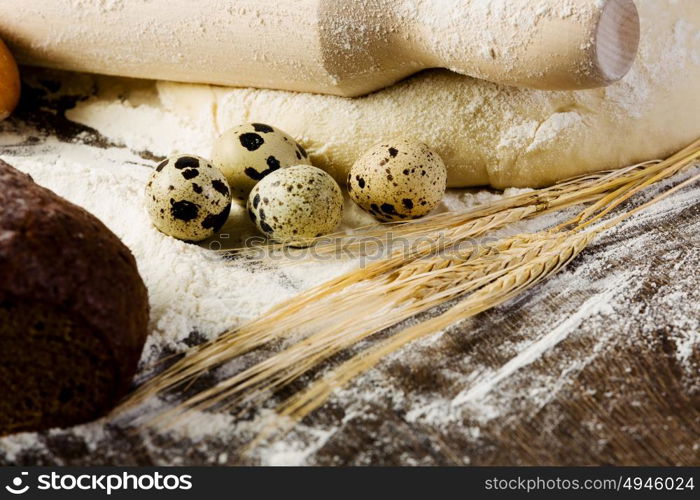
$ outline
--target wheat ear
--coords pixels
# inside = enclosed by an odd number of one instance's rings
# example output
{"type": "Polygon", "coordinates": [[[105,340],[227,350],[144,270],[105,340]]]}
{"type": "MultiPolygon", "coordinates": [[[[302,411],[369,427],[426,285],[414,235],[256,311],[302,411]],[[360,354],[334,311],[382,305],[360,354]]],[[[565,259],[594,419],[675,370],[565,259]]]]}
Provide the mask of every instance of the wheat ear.
{"type": "MultiPolygon", "coordinates": [[[[516,276],[524,262],[536,263],[547,254],[554,263],[564,255],[577,255],[579,243],[590,236],[564,231],[560,234],[536,234],[503,241],[477,255],[446,259],[442,256],[434,256],[432,262],[424,258],[436,250],[430,244],[410,256],[392,256],[385,261],[374,264],[369,272],[351,273],[304,294],[279,307],[267,318],[225,335],[213,343],[204,346],[146,386],[132,398],[132,402],[180,385],[206,370],[298,327],[315,314],[322,314],[315,326],[323,328],[324,310],[330,300],[337,310],[353,311],[368,302],[353,287],[381,298],[385,307],[395,308],[395,314],[379,318],[383,311],[379,302],[374,309],[375,320],[358,325],[355,317],[349,316],[341,329],[323,329],[300,343],[192,398],[161,418],[166,419],[188,408],[207,409],[227,400],[237,403],[259,403],[269,391],[280,388],[329,357],[386,327],[455,297],[474,291],[465,301],[470,303],[482,295],[484,287],[493,287],[493,279],[504,280],[508,275],[516,276]],[[345,338],[341,335],[345,328],[354,328],[353,334],[345,338]],[[520,260],[512,254],[521,251],[520,260]]],[[[543,203],[546,197],[530,196],[530,205],[502,210],[476,218],[465,224],[452,225],[454,218],[440,227],[449,234],[448,242],[455,243],[466,238],[555,207],[560,208],[585,201],[593,201],[594,210],[588,209],[566,225],[588,224],[648,185],[676,173],[698,157],[699,142],[664,162],[656,162],[564,183],[559,188],[547,191],[551,199],[543,203]]],[[[542,266],[540,274],[544,277],[560,267],[542,266]]],[[[519,280],[511,281],[517,292],[519,280]]],[[[296,409],[287,415],[297,416],[296,409]]]]}
{"type": "Polygon", "coordinates": [[[588,231],[572,233],[561,239],[555,247],[548,247],[547,241],[536,241],[537,257],[499,277],[441,315],[404,330],[341,365],[327,376],[289,398],[277,408],[277,416],[263,429],[253,443],[257,443],[275,433],[287,431],[297,422],[323,404],[334,391],[377,365],[382,359],[412,342],[433,334],[501,304],[522,293],[563,268],[577,256],[600,234],[616,226],[625,220],[659,202],[691,184],[700,181],[700,173],[670,189],[648,202],[588,231]]]}
{"type": "MultiPolygon", "coordinates": [[[[186,356],[138,388],[123,404],[120,409],[132,407],[155,395],[190,382],[201,373],[282,336],[287,333],[280,325],[285,324],[292,325],[294,315],[307,311],[303,316],[310,316],[309,308],[327,297],[356,284],[399,269],[407,263],[433,253],[440,244],[447,245],[459,239],[475,238],[513,223],[552,210],[556,210],[599,199],[612,186],[616,186],[629,176],[633,176],[653,166],[654,161],[640,165],[610,172],[599,173],[573,179],[545,189],[514,196],[480,208],[457,214],[449,213],[390,227],[391,231],[398,231],[402,237],[417,238],[428,235],[433,236],[433,245],[427,239],[409,253],[397,252],[357,270],[352,271],[309,290],[272,308],[263,316],[241,327],[227,331],[214,340],[191,349],[186,356]],[[438,242],[437,234],[442,235],[442,243],[438,242]]],[[[388,229],[383,228],[384,233],[378,233],[376,229],[364,233],[364,237],[375,238],[384,235],[388,229]]],[[[354,239],[350,242],[351,248],[358,248],[361,243],[354,239]]],[[[322,244],[335,248],[337,242],[322,244]]]]}
{"type": "MultiPolygon", "coordinates": [[[[522,262],[532,258],[532,241],[548,239],[543,235],[519,235],[502,240],[495,245],[485,246],[465,255],[436,256],[417,260],[405,266],[398,272],[365,282],[323,302],[322,307],[343,311],[341,318],[336,316],[331,324],[324,324],[320,330],[286,349],[198,394],[187,401],[185,405],[196,410],[207,410],[226,400],[228,406],[260,403],[272,392],[285,386],[325,360],[376,333],[447,301],[479,288],[495,274],[505,272],[522,262]],[[381,301],[367,302],[368,294],[382,297],[381,301]],[[364,320],[357,322],[359,316],[364,320]]],[[[176,408],[159,416],[155,422],[164,423],[176,416],[180,409],[176,408]]],[[[554,246],[563,236],[553,235],[544,246],[554,246]]]]}

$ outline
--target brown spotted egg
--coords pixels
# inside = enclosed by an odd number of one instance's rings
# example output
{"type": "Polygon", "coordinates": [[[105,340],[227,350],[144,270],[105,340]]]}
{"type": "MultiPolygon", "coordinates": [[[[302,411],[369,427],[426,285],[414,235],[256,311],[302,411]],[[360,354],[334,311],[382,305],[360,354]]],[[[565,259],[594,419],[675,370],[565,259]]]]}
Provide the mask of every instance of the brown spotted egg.
{"type": "Polygon", "coordinates": [[[212,161],[215,166],[220,169],[228,181],[234,198],[245,201],[253,187],[267,175],[279,169],[302,164],[311,165],[307,152],[289,135],[280,129],[261,123],[251,123],[238,126],[226,132],[216,140],[212,154],[212,161]]]}
{"type": "Polygon", "coordinates": [[[251,192],[248,201],[248,212],[251,219],[264,234],[276,241],[295,246],[305,246],[311,243],[311,239],[331,233],[341,221],[343,206],[343,196],[340,188],[333,178],[326,172],[313,166],[299,165],[276,171],[267,176],[256,185],[251,192]]]}
{"type": "Polygon", "coordinates": [[[201,241],[213,235],[227,220],[231,206],[231,197],[229,187],[223,174],[209,162],[199,157],[188,155],[181,155],[172,157],[160,163],[150,177],[146,189],[146,203],[148,212],[155,227],[167,235],[186,241],[201,241]]]}
{"type": "Polygon", "coordinates": [[[446,189],[447,174],[445,165],[440,157],[425,144],[407,139],[399,139],[374,146],[357,160],[349,172],[347,186],[350,197],[363,209],[384,222],[414,219],[426,215],[437,206],[443,197],[446,189]]]}

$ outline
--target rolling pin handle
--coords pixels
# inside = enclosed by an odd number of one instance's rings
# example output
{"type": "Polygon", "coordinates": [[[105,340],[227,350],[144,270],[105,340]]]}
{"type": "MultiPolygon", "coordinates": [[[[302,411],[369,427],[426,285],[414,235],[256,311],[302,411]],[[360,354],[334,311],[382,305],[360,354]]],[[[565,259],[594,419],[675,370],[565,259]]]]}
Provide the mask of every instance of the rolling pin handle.
{"type": "MultiPolygon", "coordinates": [[[[543,0],[543,12],[530,27],[520,28],[509,11],[499,14],[471,8],[464,11],[461,19],[453,14],[451,21],[434,26],[420,25],[410,27],[418,34],[410,41],[429,67],[445,67],[459,73],[505,85],[551,90],[576,90],[607,86],[623,78],[630,70],[636,58],[640,40],[640,19],[634,0],[574,0],[575,14],[564,14],[559,0],[543,0]]],[[[512,0],[513,10],[526,0],[512,0]]],[[[474,7],[468,1],[465,6],[474,7]]]]}

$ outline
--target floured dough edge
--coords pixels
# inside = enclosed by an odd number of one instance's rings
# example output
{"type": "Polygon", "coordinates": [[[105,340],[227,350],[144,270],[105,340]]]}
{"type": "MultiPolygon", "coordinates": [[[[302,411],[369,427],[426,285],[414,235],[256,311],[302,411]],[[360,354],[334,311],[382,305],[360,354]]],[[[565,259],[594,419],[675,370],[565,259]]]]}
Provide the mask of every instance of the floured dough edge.
{"type": "Polygon", "coordinates": [[[358,99],[270,90],[241,89],[158,82],[157,89],[161,105],[184,119],[201,122],[206,112],[207,128],[221,132],[244,121],[267,122],[283,129],[301,141],[311,153],[314,164],[328,171],[342,184],[353,162],[374,144],[397,136],[411,136],[427,143],[441,155],[448,167],[449,187],[488,185],[498,188],[515,187],[541,187],[575,175],[624,166],[669,155],[700,137],[700,10],[695,0],[637,0],[643,30],[639,56],[631,72],[620,82],[604,89],[570,92],[551,92],[504,87],[439,70],[427,71],[386,89],[358,99]]]}

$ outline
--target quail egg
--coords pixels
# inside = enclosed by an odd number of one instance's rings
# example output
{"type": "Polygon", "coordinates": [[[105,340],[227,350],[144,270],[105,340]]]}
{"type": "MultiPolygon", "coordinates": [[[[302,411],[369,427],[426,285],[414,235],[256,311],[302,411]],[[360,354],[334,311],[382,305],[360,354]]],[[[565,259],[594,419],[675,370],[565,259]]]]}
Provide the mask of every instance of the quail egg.
{"type": "Polygon", "coordinates": [[[340,187],[328,173],[315,167],[306,165],[299,165],[276,171],[267,176],[252,189],[248,201],[247,208],[251,219],[264,234],[277,241],[295,246],[308,246],[314,238],[331,233],[337,226],[342,218],[343,196],[340,187]]]}
{"type": "Polygon", "coordinates": [[[231,206],[231,197],[229,188],[224,175],[209,162],[196,156],[182,155],[172,157],[160,163],[150,177],[146,189],[146,201],[148,213],[155,227],[165,234],[186,241],[201,241],[213,235],[227,220],[231,206]]]}
{"type": "Polygon", "coordinates": [[[311,165],[307,152],[289,135],[281,130],[262,123],[251,123],[238,126],[226,132],[216,140],[212,154],[213,164],[220,169],[228,181],[234,198],[245,201],[255,184],[269,174],[279,169],[295,165],[311,165]]]}
{"type": "Polygon", "coordinates": [[[422,143],[407,139],[400,139],[375,145],[357,161],[350,170],[347,181],[347,187],[350,197],[363,209],[384,222],[414,219],[426,215],[438,205],[444,195],[446,188],[447,174],[445,165],[439,156],[422,143]]]}

